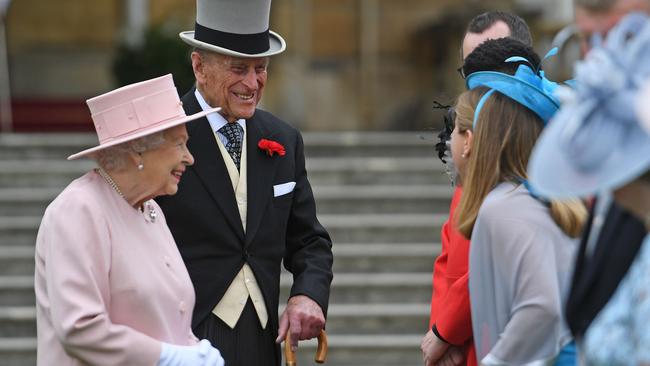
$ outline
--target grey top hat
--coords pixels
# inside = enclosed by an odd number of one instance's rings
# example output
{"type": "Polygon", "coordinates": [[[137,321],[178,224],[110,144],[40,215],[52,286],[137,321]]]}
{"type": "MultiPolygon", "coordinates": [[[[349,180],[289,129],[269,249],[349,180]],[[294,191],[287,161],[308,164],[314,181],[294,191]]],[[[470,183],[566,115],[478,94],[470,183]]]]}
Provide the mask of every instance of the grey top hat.
{"type": "Polygon", "coordinates": [[[269,19],[271,0],[197,0],[197,12],[195,30],[182,32],[179,35],[182,40],[192,46],[222,54],[246,58],[271,56],[283,52],[287,46],[284,39],[276,33],[269,30],[269,19]]]}

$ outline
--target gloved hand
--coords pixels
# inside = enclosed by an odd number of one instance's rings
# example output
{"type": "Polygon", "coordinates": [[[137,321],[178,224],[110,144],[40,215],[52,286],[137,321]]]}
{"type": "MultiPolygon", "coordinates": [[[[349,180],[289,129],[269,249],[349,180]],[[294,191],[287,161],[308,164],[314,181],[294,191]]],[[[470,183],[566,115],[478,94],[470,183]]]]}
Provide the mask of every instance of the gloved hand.
{"type": "Polygon", "coordinates": [[[209,341],[204,339],[194,346],[184,346],[174,345],[162,342],[160,358],[158,362],[158,366],[224,366],[224,361],[220,354],[219,350],[213,347],[209,341]]]}

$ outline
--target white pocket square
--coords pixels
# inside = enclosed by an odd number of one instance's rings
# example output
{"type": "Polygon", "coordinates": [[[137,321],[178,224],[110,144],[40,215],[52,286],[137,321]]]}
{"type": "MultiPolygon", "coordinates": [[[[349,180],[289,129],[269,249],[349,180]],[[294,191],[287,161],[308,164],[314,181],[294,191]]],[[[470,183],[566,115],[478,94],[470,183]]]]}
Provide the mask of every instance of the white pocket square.
{"type": "Polygon", "coordinates": [[[292,192],[296,184],[296,183],[292,181],[286,183],[275,185],[273,186],[274,196],[275,197],[281,196],[289,193],[292,192]]]}

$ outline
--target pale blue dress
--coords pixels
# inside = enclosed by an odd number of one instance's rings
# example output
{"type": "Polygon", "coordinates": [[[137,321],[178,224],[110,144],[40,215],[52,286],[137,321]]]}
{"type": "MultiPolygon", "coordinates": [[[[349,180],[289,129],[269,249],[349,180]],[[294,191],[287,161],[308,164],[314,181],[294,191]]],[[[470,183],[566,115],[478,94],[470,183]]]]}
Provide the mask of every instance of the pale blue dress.
{"type": "Polygon", "coordinates": [[[586,332],[581,352],[587,365],[603,365],[612,366],[650,364],[650,236],[647,235],[635,260],[610,300],[594,320],[586,332]]]}

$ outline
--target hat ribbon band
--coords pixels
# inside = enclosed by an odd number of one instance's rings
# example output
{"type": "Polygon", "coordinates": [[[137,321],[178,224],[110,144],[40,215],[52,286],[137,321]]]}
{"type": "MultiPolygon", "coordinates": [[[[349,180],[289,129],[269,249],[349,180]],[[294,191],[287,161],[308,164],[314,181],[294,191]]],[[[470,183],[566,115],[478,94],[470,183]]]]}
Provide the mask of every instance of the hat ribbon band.
{"type": "Polygon", "coordinates": [[[254,54],[263,53],[269,50],[270,46],[269,39],[269,31],[268,29],[260,33],[244,34],[240,34],[225,32],[209,28],[196,23],[194,36],[195,40],[223,48],[245,54],[254,54]]]}
{"type": "Polygon", "coordinates": [[[130,130],[124,133],[117,135],[111,136],[106,138],[100,139],[100,145],[108,143],[117,139],[120,139],[124,137],[138,133],[144,130],[148,130],[164,124],[173,120],[182,119],[188,116],[184,113],[180,113],[173,116],[159,121],[155,123],[149,124],[144,127],[139,128],[134,130],[130,130]]]}

